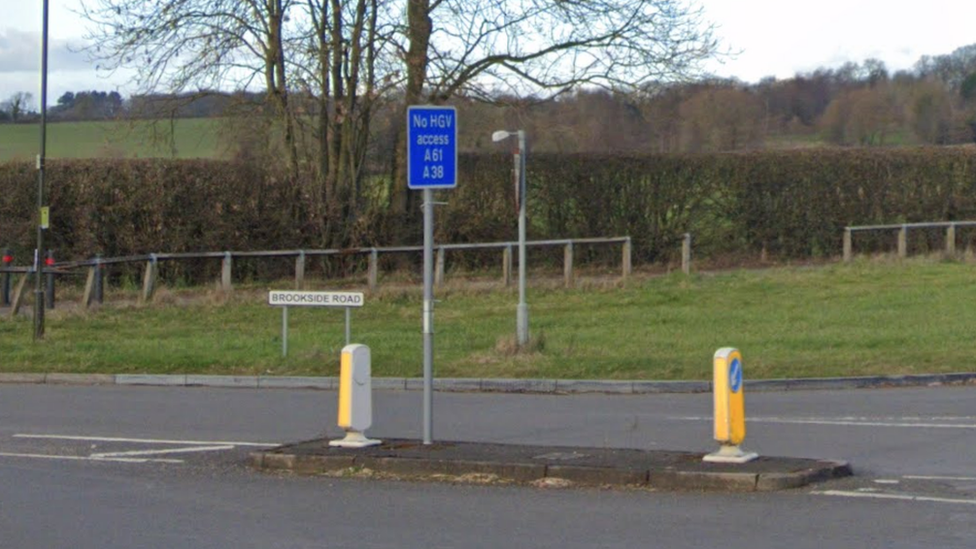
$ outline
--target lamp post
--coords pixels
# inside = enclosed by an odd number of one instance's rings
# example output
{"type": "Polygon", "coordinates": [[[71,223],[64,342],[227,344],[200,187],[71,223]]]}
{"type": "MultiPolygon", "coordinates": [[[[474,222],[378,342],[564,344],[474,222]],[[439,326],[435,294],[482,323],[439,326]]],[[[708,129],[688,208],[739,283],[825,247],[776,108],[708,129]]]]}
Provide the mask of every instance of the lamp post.
{"type": "Polygon", "coordinates": [[[526,145],[526,136],[524,130],[510,131],[499,130],[492,134],[492,142],[498,142],[517,135],[518,143],[518,151],[514,157],[514,162],[517,186],[516,193],[519,211],[518,228],[519,235],[518,256],[518,281],[519,301],[517,307],[517,343],[520,348],[529,342],[529,330],[528,309],[525,292],[526,280],[526,189],[525,168],[527,152],[526,145]]]}
{"type": "Polygon", "coordinates": [[[43,197],[45,176],[46,140],[46,113],[48,58],[48,34],[49,4],[48,0],[44,0],[42,12],[41,88],[40,101],[40,147],[37,159],[38,179],[37,202],[37,247],[35,251],[34,266],[36,281],[34,301],[34,328],[33,337],[35,341],[43,339],[44,335],[44,317],[45,305],[43,279],[42,275],[44,262],[41,257],[44,247],[44,232],[46,220],[42,212],[44,205],[43,197]]]}

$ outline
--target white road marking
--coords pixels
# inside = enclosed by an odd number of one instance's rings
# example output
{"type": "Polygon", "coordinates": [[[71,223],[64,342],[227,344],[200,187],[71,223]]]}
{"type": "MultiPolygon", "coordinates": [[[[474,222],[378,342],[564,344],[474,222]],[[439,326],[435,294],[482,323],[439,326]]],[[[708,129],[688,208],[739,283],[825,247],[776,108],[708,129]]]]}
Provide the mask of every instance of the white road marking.
{"type": "MultiPolygon", "coordinates": [[[[794,424],[851,426],[884,427],[919,428],[966,429],[976,429],[976,423],[926,423],[907,421],[903,418],[899,421],[887,421],[852,419],[806,418],[772,417],[758,417],[754,416],[746,418],[748,423],[771,423],[794,424]]],[[[672,416],[668,419],[691,421],[712,421],[713,417],[697,416],[672,416]]],[[[926,418],[926,421],[932,421],[932,418],[926,418]]]]}
{"type": "Polygon", "coordinates": [[[217,446],[195,446],[180,448],[157,450],[144,450],[102,453],[94,453],[89,457],[96,458],[118,458],[128,456],[135,456],[156,455],[178,453],[202,452],[232,450],[236,446],[228,445],[219,445],[217,446]]]}
{"type": "Polygon", "coordinates": [[[976,481],[976,477],[966,477],[944,476],[913,475],[905,475],[901,477],[905,479],[922,480],[933,480],[956,481],[976,481]]]}
{"type": "Polygon", "coordinates": [[[160,463],[184,463],[184,460],[176,459],[165,459],[133,458],[111,457],[83,456],[49,455],[45,454],[16,453],[0,452],[0,457],[26,458],[33,459],[61,460],[74,461],[100,461],[130,463],[145,463],[149,462],[160,463]]]}
{"type": "Polygon", "coordinates": [[[895,485],[900,484],[900,480],[890,479],[875,479],[874,482],[878,484],[891,485],[895,485]]]}
{"type": "Polygon", "coordinates": [[[815,491],[810,494],[839,497],[876,499],[915,502],[937,503],[970,505],[976,505],[976,499],[959,499],[903,494],[870,493],[834,490],[829,490],[825,491],[815,491]]]}
{"type": "Polygon", "coordinates": [[[181,453],[222,451],[231,450],[239,446],[248,447],[273,447],[279,444],[273,443],[182,440],[86,436],[51,434],[31,434],[22,433],[11,435],[15,438],[28,439],[63,440],[69,441],[144,444],[155,444],[178,445],[183,447],[152,450],[139,450],[93,453],[88,456],[80,456],[0,452],[0,457],[77,461],[101,461],[131,463],[186,463],[181,459],[159,458],[144,457],[159,455],[181,453]]]}
{"type": "Polygon", "coordinates": [[[70,440],[77,441],[104,442],[119,442],[132,443],[155,444],[196,445],[219,445],[236,446],[259,447],[271,447],[281,445],[277,443],[240,442],[232,441],[210,441],[188,440],[151,439],[135,438],[107,437],[43,434],[14,434],[13,438],[70,440]]]}

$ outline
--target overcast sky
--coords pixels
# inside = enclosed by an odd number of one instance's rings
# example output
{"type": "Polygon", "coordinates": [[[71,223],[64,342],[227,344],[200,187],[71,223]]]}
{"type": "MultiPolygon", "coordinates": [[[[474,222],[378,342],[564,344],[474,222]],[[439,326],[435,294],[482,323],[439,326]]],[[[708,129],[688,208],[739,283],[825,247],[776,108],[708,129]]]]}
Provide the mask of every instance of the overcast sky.
{"type": "MultiPolygon", "coordinates": [[[[717,35],[728,47],[742,52],[737,58],[711,67],[715,74],[755,82],[766,76],[785,78],[821,67],[835,68],[847,61],[860,62],[869,58],[882,59],[892,72],[909,68],[923,55],[949,54],[956,48],[976,42],[976,0],[928,0],[921,2],[884,0],[696,0],[705,10],[706,18],[717,26],[717,35]]],[[[134,90],[123,75],[99,76],[84,54],[71,52],[83,46],[84,22],[71,11],[77,9],[80,0],[50,0],[49,105],[65,92],[83,90],[118,91],[125,96],[134,90]]],[[[0,102],[19,90],[39,96],[41,1],[5,0],[0,25],[0,102]]]]}

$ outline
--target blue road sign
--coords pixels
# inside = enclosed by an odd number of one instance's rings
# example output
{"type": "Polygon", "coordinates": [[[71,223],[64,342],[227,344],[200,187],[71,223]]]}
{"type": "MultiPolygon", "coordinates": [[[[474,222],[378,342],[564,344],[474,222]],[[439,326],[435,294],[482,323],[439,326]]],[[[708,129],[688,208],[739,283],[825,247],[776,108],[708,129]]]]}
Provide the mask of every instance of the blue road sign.
{"type": "Polygon", "coordinates": [[[729,369],[730,389],[732,393],[737,393],[741,388],[743,379],[743,375],[741,362],[737,359],[733,359],[729,369]]]}
{"type": "Polygon", "coordinates": [[[455,108],[448,106],[409,106],[407,112],[408,189],[440,189],[455,188],[457,184],[457,117],[455,108]]]}

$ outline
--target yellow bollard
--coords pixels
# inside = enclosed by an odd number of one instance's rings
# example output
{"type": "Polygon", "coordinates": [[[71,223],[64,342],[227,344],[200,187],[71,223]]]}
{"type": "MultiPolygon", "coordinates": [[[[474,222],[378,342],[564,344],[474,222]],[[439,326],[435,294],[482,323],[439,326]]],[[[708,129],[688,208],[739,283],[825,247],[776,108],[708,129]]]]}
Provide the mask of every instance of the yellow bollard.
{"type": "Polygon", "coordinates": [[[368,346],[357,344],[351,344],[342,349],[340,371],[340,383],[338,403],[338,426],[346,431],[346,438],[329,441],[331,447],[357,448],[378,445],[382,442],[365,437],[365,430],[371,426],[372,420],[371,389],[371,354],[368,346]]]}
{"type": "Polygon", "coordinates": [[[745,425],[743,367],[741,354],[737,349],[726,347],[715,352],[713,364],[714,428],[714,437],[721,445],[718,451],[704,456],[703,460],[707,462],[730,463],[743,463],[756,459],[758,454],[743,452],[739,446],[743,442],[746,432],[745,425]]]}

